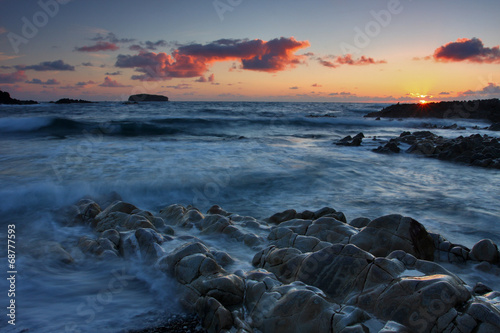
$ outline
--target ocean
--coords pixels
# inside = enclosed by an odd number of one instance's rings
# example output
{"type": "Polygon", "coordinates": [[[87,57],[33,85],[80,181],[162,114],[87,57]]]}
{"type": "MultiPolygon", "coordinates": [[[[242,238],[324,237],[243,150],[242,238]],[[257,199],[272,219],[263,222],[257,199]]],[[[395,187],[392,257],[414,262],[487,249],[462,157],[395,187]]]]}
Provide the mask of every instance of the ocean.
{"type": "MultiPolygon", "coordinates": [[[[227,211],[262,219],[287,209],[314,210],[327,206],[343,212],[349,221],[360,216],[372,218],[395,213],[413,217],[430,231],[441,234],[452,242],[470,247],[482,238],[489,238],[500,245],[500,171],[442,161],[405,153],[388,155],[371,152],[385,141],[406,131],[427,130],[428,124],[464,126],[465,130],[431,129],[433,133],[447,137],[467,136],[476,133],[499,137],[500,133],[473,128],[489,126],[485,121],[462,119],[385,119],[363,118],[366,113],[380,110],[387,104],[347,103],[212,102],[183,102],[124,104],[117,102],[60,105],[47,103],[19,106],[0,105],[0,235],[2,244],[7,244],[8,225],[16,225],[16,326],[9,325],[4,318],[0,323],[0,330],[8,332],[90,332],[123,332],[146,327],[168,313],[181,313],[175,281],[151,267],[136,261],[104,262],[80,255],[75,249],[80,236],[93,236],[92,229],[82,226],[69,226],[57,218],[58,213],[84,196],[101,197],[115,191],[125,201],[155,213],[171,204],[194,205],[203,212],[216,203],[227,211]],[[76,259],[72,265],[62,265],[36,252],[47,241],[59,242],[76,259]],[[354,136],[361,131],[365,137],[360,147],[337,146],[336,142],[348,135],[354,136]]],[[[249,270],[253,253],[226,239],[205,237],[193,231],[195,235],[238,258],[239,266],[249,270]]],[[[1,306],[8,306],[6,292],[10,287],[3,279],[1,286],[1,306]]],[[[1,259],[7,275],[7,246],[2,246],[1,259]]],[[[165,244],[167,252],[178,244],[165,244]]]]}

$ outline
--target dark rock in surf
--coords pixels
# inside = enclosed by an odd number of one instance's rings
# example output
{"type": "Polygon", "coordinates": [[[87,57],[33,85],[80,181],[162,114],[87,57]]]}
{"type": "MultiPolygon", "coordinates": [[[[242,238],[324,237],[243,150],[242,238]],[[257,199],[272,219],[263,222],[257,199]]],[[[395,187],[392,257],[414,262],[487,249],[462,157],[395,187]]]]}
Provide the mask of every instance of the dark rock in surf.
{"type": "Polygon", "coordinates": [[[165,102],[169,101],[168,97],[162,95],[144,94],[137,94],[135,95],[131,95],[128,99],[129,102],[165,102]]]}
{"type": "Polygon", "coordinates": [[[349,136],[349,135],[340,140],[336,143],[336,145],[351,146],[360,146],[362,142],[362,139],[365,137],[363,133],[359,132],[361,133],[359,133],[353,137],[349,136]]]}

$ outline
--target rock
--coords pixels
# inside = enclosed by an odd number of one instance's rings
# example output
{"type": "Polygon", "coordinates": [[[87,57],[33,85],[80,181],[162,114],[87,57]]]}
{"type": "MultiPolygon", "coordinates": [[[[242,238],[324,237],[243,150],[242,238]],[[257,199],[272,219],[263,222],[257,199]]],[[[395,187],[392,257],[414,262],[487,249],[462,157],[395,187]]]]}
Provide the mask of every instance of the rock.
{"type": "Polygon", "coordinates": [[[398,146],[397,142],[390,141],[383,146],[379,146],[378,148],[372,150],[375,152],[380,153],[398,153],[400,152],[400,148],[398,146]]]}
{"type": "Polygon", "coordinates": [[[80,99],[76,100],[77,99],[63,98],[52,103],[59,104],[75,104],[75,103],[79,104],[83,104],[94,103],[92,102],[80,99]]]}
{"type": "Polygon", "coordinates": [[[137,95],[133,95],[129,96],[128,101],[131,102],[165,102],[169,101],[168,97],[162,95],[144,94],[135,94],[137,95]]]}
{"type": "Polygon", "coordinates": [[[497,246],[491,240],[487,239],[483,239],[474,245],[471,251],[471,255],[472,259],[479,261],[485,261],[491,263],[497,263],[499,260],[499,254],[497,246]]]}
{"type": "Polygon", "coordinates": [[[233,325],[233,319],[231,313],[215,299],[211,297],[203,297],[199,298],[195,305],[198,314],[202,319],[202,323],[204,328],[205,328],[210,332],[222,332],[225,330],[229,330],[233,325]]]}
{"type": "Polygon", "coordinates": [[[494,290],[487,286],[480,282],[479,282],[474,286],[473,291],[473,293],[477,295],[483,295],[488,293],[494,290]]]}
{"type": "Polygon", "coordinates": [[[485,119],[495,122],[500,122],[500,101],[497,99],[490,99],[486,100],[473,100],[466,103],[473,103],[475,107],[472,110],[464,101],[456,101],[432,103],[420,104],[398,104],[387,107],[377,112],[372,112],[364,116],[367,117],[403,118],[443,118],[447,119],[454,118],[485,119]]]}
{"type": "Polygon", "coordinates": [[[180,223],[184,214],[186,210],[183,206],[175,204],[173,204],[160,210],[160,216],[164,219],[166,223],[172,225],[176,225],[180,223]]]}
{"type": "Polygon", "coordinates": [[[0,104],[20,105],[34,104],[38,104],[38,102],[32,100],[24,101],[16,99],[11,98],[9,93],[0,90],[0,104]]]}
{"type": "Polygon", "coordinates": [[[279,213],[277,213],[273,215],[269,218],[269,222],[272,223],[277,224],[294,219],[296,217],[297,213],[294,209],[290,209],[279,213]]]}
{"type": "Polygon", "coordinates": [[[157,259],[157,253],[156,249],[155,244],[161,244],[164,240],[163,236],[159,234],[153,230],[148,228],[140,228],[135,231],[135,237],[137,241],[139,248],[143,257],[147,260],[157,259]]]}
{"type": "Polygon", "coordinates": [[[495,123],[491,125],[488,128],[488,130],[495,131],[500,131],[500,123],[495,123]]]}
{"type": "Polygon", "coordinates": [[[402,250],[415,256],[420,259],[429,260],[433,260],[435,248],[433,239],[427,232],[423,225],[411,218],[398,215],[388,215],[376,219],[371,222],[357,234],[352,236],[349,242],[371,253],[376,256],[386,256],[393,251],[398,250],[402,250]]]}
{"type": "Polygon", "coordinates": [[[314,212],[314,218],[317,219],[324,216],[336,213],[336,210],[332,208],[328,207],[324,207],[314,212]]]}
{"type": "Polygon", "coordinates": [[[360,146],[364,137],[364,135],[363,133],[359,133],[353,137],[349,136],[349,135],[340,140],[336,143],[336,145],[351,146],[360,146]]]}
{"type": "Polygon", "coordinates": [[[368,225],[371,221],[369,218],[364,217],[360,217],[355,219],[348,223],[352,226],[358,228],[362,228],[368,225]]]}

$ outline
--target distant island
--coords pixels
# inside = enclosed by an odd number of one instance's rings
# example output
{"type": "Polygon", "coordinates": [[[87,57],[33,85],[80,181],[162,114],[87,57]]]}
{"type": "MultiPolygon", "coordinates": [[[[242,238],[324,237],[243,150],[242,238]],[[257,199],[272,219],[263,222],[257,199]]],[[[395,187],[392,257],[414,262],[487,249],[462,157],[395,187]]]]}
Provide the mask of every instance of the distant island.
{"type": "Polygon", "coordinates": [[[34,104],[38,104],[38,102],[31,100],[27,100],[25,101],[11,98],[9,93],[0,90],[0,104],[19,105],[25,105],[34,104]]]}
{"type": "Polygon", "coordinates": [[[500,122],[500,99],[489,99],[487,100],[461,101],[423,103],[413,104],[397,104],[389,106],[377,112],[371,112],[363,117],[406,118],[459,118],[482,119],[488,120],[494,123],[500,122]]]}
{"type": "Polygon", "coordinates": [[[62,98],[55,102],[51,102],[51,103],[60,104],[69,104],[80,103],[84,104],[93,103],[93,102],[85,100],[79,99],[62,98]]]}
{"type": "Polygon", "coordinates": [[[169,101],[168,97],[162,95],[144,94],[137,94],[135,95],[131,95],[128,99],[129,102],[167,102],[169,101]]]}

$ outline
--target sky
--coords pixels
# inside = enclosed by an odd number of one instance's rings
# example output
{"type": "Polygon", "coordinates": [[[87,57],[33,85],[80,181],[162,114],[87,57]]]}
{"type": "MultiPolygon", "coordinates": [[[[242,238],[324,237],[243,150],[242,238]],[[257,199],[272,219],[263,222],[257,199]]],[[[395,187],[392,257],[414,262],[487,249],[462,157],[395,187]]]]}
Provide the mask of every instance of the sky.
{"type": "Polygon", "coordinates": [[[251,0],[141,0],[0,0],[0,90],[7,91],[15,98],[49,101],[65,97],[86,99],[94,101],[122,101],[137,93],[163,94],[175,101],[305,101],[330,102],[408,102],[500,98],[500,2],[496,0],[363,0],[355,1],[327,0],[251,0]]]}

